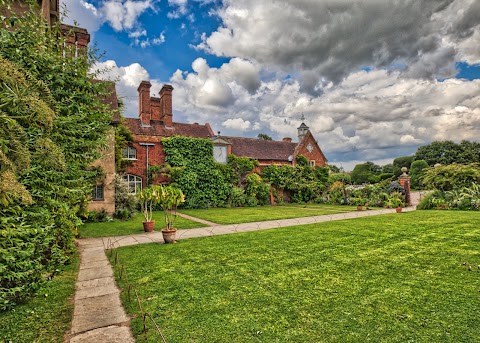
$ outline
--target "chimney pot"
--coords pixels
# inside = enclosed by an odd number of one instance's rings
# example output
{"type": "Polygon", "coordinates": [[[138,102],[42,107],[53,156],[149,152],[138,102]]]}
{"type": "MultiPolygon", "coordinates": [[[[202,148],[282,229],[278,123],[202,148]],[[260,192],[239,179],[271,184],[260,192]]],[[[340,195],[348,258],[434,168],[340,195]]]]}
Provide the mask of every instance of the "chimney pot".
{"type": "Polygon", "coordinates": [[[281,140],[284,142],[292,142],[292,138],[288,137],[286,137],[281,140]]]}

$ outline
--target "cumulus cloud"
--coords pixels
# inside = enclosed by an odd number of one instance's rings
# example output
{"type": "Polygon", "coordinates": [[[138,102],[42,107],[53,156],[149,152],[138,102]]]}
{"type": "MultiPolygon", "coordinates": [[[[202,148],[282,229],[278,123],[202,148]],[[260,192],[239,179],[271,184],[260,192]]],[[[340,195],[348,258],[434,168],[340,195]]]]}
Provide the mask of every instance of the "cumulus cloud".
{"type": "Polygon", "coordinates": [[[62,17],[62,22],[67,24],[79,26],[87,29],[90,34],[94,34],[99,28],[103,22],[103,16],[101,12],[92,4],[85,0],[62,0],[62,4],[65,8],[67,10],[66,14],[62,17]]]}
{"type": "Polygon", "coordinates": [[[105,0],[100,8],[100,10],[103,14],[106,21],[111,25],[114,30],[119,31],[128,30],[133,29],[140,15],[144,13],[148,9],[153,9],[153,1],[151,0],[136,1],[130,0],[105,0]]]}
{"type": "MultiPolygon", "coordinates": [[[[301,70],[303,74],[303,89],[308,89],[313,95],[321,78],[339,82],[350,73],[364,66],[380,68],[396,66],[406,70],[407,75],[411,77],[431,78],[451,76],[453,61],[465,39],[474,37],[480,21],[478,0],[429,0],[410,2],[395,0],[376,1],[370,0],[357,2],[343,1],[312,1],[308,0],[288,1],[224,0],[224,6],[216,12],[223,24],[214,32],[205,36],[198,48],[219,56],[239,57],[256,61],[263,65],[275,65],[282,70],[293,71],[301,70]]],[[[475,47],[471,40],[464,49],[475,47]]]]}
{"type": "Polygon", "coordinates": [[[67,16],[62,18],[63,23],[79,26],[87,29],[92,36],[103,24],[107,23],[117,32],[125,31],[132,40],[133,44],[143,47],[163,43],[165,38],[163,34],[158,37],[150,39],[141,39],[140,37],[147,36],[147,31],[140,26],[139,17],[148,10],[156,11],[156,6],[157,0],[103,0],[96,6],[86,0],[63,0],[63,3],[68,11],[67,16]]]}
{"type": "MultiPolygon", "coordinates": [[[[411,154],[421,145],[437,140],[479,139],[480,133],[480,80],[469,81],[454,78],[456,63],[462,61],[472,64],[480,63],[480,3],[475,0],[433,0],[413,1],[391,0],[340,1],[282,0],[263,1],[251,0],[224,0],[215,10],[222,25],[212,33],[205,33],[196,48],[218,56],[231,58],[221,66],[211,67],[205,58],[195,58],[189,70],[178,70],[167,80],[152,80],[152,95],[160,90],[162,83],[171,83],[174,88],[173,107],[176,121],[210,123],[215,132],[222,128],[222,134],[255,137],[260,131],[275,138],[296,137],[303,113],[307,124],[330,161],[348,168],[348,161],[386,163],[393,157],[411,154]]],[[[126,104],[125,116],[138,116],[137,87],[141,80],[149,78],[147,70],[138,63],[118,67],[113,60],[103,64],[113,68],[104,77],[118,78],[117,89],[126,104]]],[[[111,24],[129,32],[132,40],[145,44],[162,44],[165,40],[164,34],[152,38],[136,21],[143,10],[129,12],[134,20],[127,20],[126,1],[110,0],[103,2],[122,4],[122,11],[111,11],[111,24]]],[[[169,0],[170,17],[188,16],[188,0],[169,0]]],[[[79,1],[86,13],[95,13],[84,0],[79,1]]],[[[98,6],[95,16],[107,18],[103,11],[104,6],[98,6]]]]}
{"type": "Polygon", "coordinates": [[[222,127],[223,126],[227,128],[235,129],[239,130],[244,131],[250,128],[251,127],[251,123],[247,120],[248,121],[245,121],[241,118],[236,118],[232,119],[228,119],[222,123],[222,127]]]}
{"type": "MultiPolygon", "coordinates": [[[[449,79],[442,81],[404,78],[401,71],[390,72],[385,70],[359,71],[351,74],[337,85],[326,87],[320,96],[312,96],[302,92],[300,82],[296,80],[281,80],[277,78],[261,81],[254,94],[235,80],[232,70],[237,62],[227,63],[219,68],[211,68],[205,60],[200,58],[194,61],[191,72],[177,70],[169,80],[152,80],[152,96],[160,90],[162,83],[171,83],[174,88],[173,98],[175,121],[210,123],[215,131],[221,129],[224,135],[245,135],[253,137],[260,131],[278,139],[297,136],[297,128],[301,122],[301,114],[305,114],[305,121],[329,159],[333,162],[356,160],[377,162],[392,156],[400,156],[414,153],[419,146],[435,140],[453,139],[457,141],[463,139],[477,139],[480,135],[480,80],[471,81],[455,79],[449,79]]],[[[135,63],[121,68],[112,60],[98,65],[112,68],[104,77],[117,80],[117,92],[123,97],[126,108],[125,115],[135,118],[138,114],[138,101],[137,88],[141,80],[149,80],[149,73],[140,65],[135,63]]]]}
{"type": "Polygon", "coordinates": [[[187,12],[187,8],[188,0],[168,0],[168,4],[173,7],[175,8],[175,10],[168,12],[167,16],[170,18],[178,18],[186,14],[187,12]]]}

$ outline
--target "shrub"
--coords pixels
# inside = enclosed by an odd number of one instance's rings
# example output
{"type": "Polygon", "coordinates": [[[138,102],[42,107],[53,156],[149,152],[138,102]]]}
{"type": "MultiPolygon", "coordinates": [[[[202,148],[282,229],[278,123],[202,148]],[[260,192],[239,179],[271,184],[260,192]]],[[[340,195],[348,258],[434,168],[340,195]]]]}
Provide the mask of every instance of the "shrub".
{"type": "Polygon", "coordinates": [[[420,182],[421,178],[423,175],[423,171],[430,167],[428,166],[427,161],[421,160],[417,160],[412,162],[409,174],[411,178],[411,187],[415,188],[419,188],[420,186],[420,182]]]}
{"type": "Polygon", "coordinates": [[[243,189],[239,187],[233,187],[230,196],[228,200],[228,205],[232,207],[240,207],[245,206],[246,202],[246,197],[245,193],[243,189]]]}
{"type": "Polygon", "coordinates": [[[115,187],[115,210],[116,208],[115,216],[116,218],[125,220],[130,218],[137,213],[137,209],[138,201],[134,195],[130,194],[129,190],[128,185],[123,179],[120,175],[115,175],[114,185],[115,187]]]}
{"type": "Polygon", "coordinates": [[[421,179],[425,188],[430,189],[436,189],[444,191],[459,190],[466,187],[470,187],[474,183],[480,183],[480,165],[475,163],[473,164],[464,165],[458,164],[454,164],[432,168],[425,170],[421,179]]]}

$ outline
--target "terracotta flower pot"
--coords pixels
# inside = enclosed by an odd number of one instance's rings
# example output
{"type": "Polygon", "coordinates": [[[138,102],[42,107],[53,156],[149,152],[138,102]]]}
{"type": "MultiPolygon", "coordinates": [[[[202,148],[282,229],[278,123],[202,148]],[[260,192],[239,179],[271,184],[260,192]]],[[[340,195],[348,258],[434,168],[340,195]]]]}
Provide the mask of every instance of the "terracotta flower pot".
{"type": "Polygon", "coordinates": [[[402,212],[402,208],[401,207],[397,207],[399,208],[396,208],[396,213],[401,213],[402,212]]]}
{"type": "Polygon", "coordinates": [[[357,205],[357,211],[363,211],[363,206],[359,205],[358,207],[357,205]]]}
{"type": "Polygon", "coordinates": [[[176,229],[169,230],[163,229],[162,232],[163,238],[165,243],[167,244],[172,243],[176,243],[175,239],[176,237],[176,229]]]}
{"type": "Polygon", "coordinates": [[[151,221],[147,222],[143,222],[144,232],[153,232],[154,228],[155,221],[151,221]]]}

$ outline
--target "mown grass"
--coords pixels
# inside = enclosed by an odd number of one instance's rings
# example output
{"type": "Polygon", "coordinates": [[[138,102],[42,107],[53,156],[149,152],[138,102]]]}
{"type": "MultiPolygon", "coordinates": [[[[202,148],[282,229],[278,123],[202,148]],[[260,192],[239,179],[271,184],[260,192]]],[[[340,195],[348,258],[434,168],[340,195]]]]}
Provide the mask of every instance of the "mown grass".
{"type": "Polygon", "coordinates": [[[356,211],[356,206],[340,206],[312,204],[303,205],[295,204],[285,204],[287,205],[250,207],[236,208],[221,208],[199,209],[183,209],[179,212],[192,216],[220,224],[233,224],[249,222],[286,219],[340,213],[356,211]]]}
{"type": "Polygon", "coordinates": [[[66,331],[70,329],[73,313],[73,297],[75,290],[75,283],[79,265],[79,260],[77,256],[70,265],[61,268],[60,273],[40,287],[35,297],[7,312],[0,312],[0,341],[5,342],[63,342],[66,331]]]}
{"type": "MultiPolygon", "coordinates": [[[[125,221],[115,220],[111,222],[102,222],[86,223],[79,228],[79,233],[81,238],[94,237],[100,237],[117,236],[134,234],[138,234],[144,232],[142,222],[144,221],[144,217],[142,213],[138,213],[132,218],[125,221]]],[[[206,225],[177,216],[175,223],[175,227],[178,229],[185,229],[205,227],[206,225]]],[[[153,220],[155,220],[155,230],[161,230],[164,226],[164,215],[163,211],[154,211],[153,216],[153,220]]]]}
{"type": "MultiPolygon", "coordinates": [[[[230,235],[184,240],[175,245],[152,244],[118,249],[119,259],[126,265],[129,281],[136,285],[144,310],[153,316],[169,342],[471,342],[480,342],[480,330],[478,324],[480,266],[480,213],[464,212],[418,211],[409,213],[396,214],[230,235]]],[[[138,341],[144,341],[138,316],[131,324],[138,341]]],[[[139,313],[133,298],[127,307],[130,313],[139,313]]],[[[149,340],[159,339],[154,330],[149,330],[149,340]]]]}

